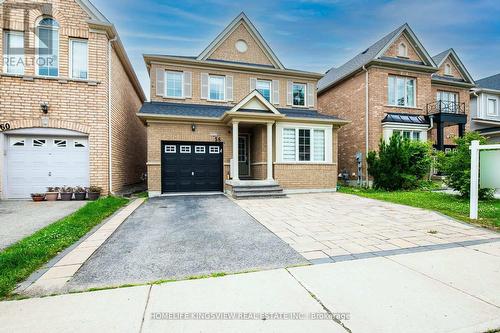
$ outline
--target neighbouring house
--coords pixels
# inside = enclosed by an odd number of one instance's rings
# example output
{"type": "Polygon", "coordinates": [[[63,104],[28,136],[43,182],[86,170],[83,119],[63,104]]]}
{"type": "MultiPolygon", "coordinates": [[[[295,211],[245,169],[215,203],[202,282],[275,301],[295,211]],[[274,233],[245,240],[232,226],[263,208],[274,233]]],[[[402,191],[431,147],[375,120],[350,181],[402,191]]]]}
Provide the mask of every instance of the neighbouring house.
{"type": "Polygon", "coordinates": [[[469,103],[469,89],[474,86],[474,81],[454,50],[450,49],[432,57],[428,53],[408,24],[404,24],[375,43],[340,67],[330,69],[318,83],[318,103],[320,112],[349,120],[352,122],[339,130],[339,171],[347,177],[356,178],[360,181],[368,178],[365,157],[368,151],[377,150],[381,138],[387,140],[396,132],[409,139],[422,141],[431,140],[437,150],[448,150],[454,147],[453,137],[462,136],[468,125],[469,103]],[[359,165],[356,156],[362,160],[359,165]]]}
{"type": "Polygon", "coordinates": [[[101,186],[105,194],[122,190],[125,186],[139,182],[145,173],[146,147],[146,130],[144,124],[137,119],[136,113],[146,99],[114,26],[87,0],[65,0],[21,1],[7,0],[0,3],[0,47],[4,58],[0,67],[0,194],[2,198],[28,198],[32,192],[45,192],[47,186],[101,186]]]}
{"type": "Polygon", "coordinates": [[[480,133],[486,137],[491,142],[496,143],[500,143],[500,113],[499,109],[500,99],[500,74],[496,74],[476,81],[476,86],[478,87],[472,89],[470,97],[471,101],[470,105],[471,111],[471,129],[480,133]]]}
{"type": "Polygon", "coordinates": [[[322,74],[286,69],[245,14],[241,13],[198,56],[145,55],[144,59],[151,79],[151,102],[144,104],[138,115],[147,124],[148,160],[147,164],[149,192],[151,196],[172,192],[219,191],[228,190],[238,197],[254,195],[276,195],[284,188],[290,190],[318,189],[331,190],[336,188],[337,172],[337,129],[346,122],[336,116],[321,114],[317,111],[316,86],[322,74]]]}

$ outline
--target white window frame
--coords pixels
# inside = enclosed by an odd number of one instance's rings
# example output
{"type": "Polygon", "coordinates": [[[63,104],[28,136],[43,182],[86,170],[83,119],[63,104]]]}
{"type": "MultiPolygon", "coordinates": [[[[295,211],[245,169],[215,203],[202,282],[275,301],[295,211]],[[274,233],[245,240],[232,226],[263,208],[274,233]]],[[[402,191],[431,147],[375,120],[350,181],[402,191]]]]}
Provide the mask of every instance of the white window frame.
{"type": "Polygon", "coordinates": [[[68,140],[66,139],[54,139],[53,142],[53,146],[56,148],[67,148],[68,146],[68,140]],[[55,142],[57,141],[64,142],[64,146],[57,146],[59,145],[55,142]]]}
{"type": "Polygon", "coordinates": [[[206,152],[206,147],[204,146],[195,146],[195,153],[198,154],[205,154],[206,152]]]}
{"type": "Polygon", "coordinates": [[[74,148],[80,149],[87,148],[87,144],[88,143],[84,142],[78,140],[74,140],[73,145],[74,148]],[[78,147],[77,145],[79,144],[83,146],[84,147],[78,147]]]}
{"type": "Polygon", "coordinates": [[[32,141],[32,147],[37,148],[42,148],[47,147],[47,141],[46,139],[42,139],[34,138],[32,141]],[[43,140],[43,142],[44,143],[39,146],[35,146],[35,140],[40,141],[38,142],[42,142],[43,140]]]}
{"type": "Polygon", "coordinates": [[[498,98],[497,98],[493,96],[487,96],[486,101],[486,115],[488,116],[492,116],[494,117],[499,115],[498,110],[499,109],[498,104],[498,98]],[[490,112],[489,103],[490,101],[494,101],[495,109],[493,113],[490,112]]]}
{"type": "Polygon", "coordinates": [[[333,142],[332,131],[333,127],[330,125],[317,125],[305,124],[283,123],[277,123],[276,128],[277,138],[276,136],[277,163],[288,164],[332,164],[333,159],[332,146],[333,142]],[[310,161],[303,161],[299,160],[299,130],[302,129],[310,130],[311,135],[310,139],[311,141],[310,161]],[[284,156],[283,141],[285,129],[295,129],[295,161],[285,160],[284,156]],[[320,161],[314,159],[314,130],[324,130],[324,160],[320,161]]]}
{"type": "Polygon", "coordinates": [[[416,88],[417,82],[416,78],[403,76],[393,75],[389,75],[387,81],[388,86],[387,89],[387,105],[392,107],[407,108],[416,108],[417,102],[417,93],[416,88]],[[405,105],[398,105],[397,102],[397,81],[398,77],[400,79],[404,79],[404,99],[405,105]],[[413,100],[414,104],[412,105],[406,105],[408,96],[407,93],[407,83],[408,81],[412,81],[414,82],[413,87],[413,100]],[[389,85],[390,78],[394,78],[394,87],[393,87],[395,95],[394,102],[396,104],[390,104],[389,85]]]}
{"type": "Polygon", "coordinates": [[[179,151],[182,154],[190,154],[191,152],[191,146],[189,145],[181,145],[179,151]]]}
{"type": "Polygon", "coordinates": [[[24,35],[24,31],[6,30],[3,37],[4,39],[3,48],[4,58],[5,59],[7,59],[7,64],[4,60],[5,69],[5,73],[19,75],[24,75],[25,67],[25,57],[24,42],[25,44],[24,35]],[[21,66],[21,71],[19,72],[9,70],[10,66],[8,66],[8,62],[9,64],[10,62],[11,55],[7,52],[9,49],[7,46],[8,41],[10,41],[10,37],[7,37],[10,35],[15,35],[22,36],[23,42],[23,52],[22,56],[20,56],[22,59],[21,66]]]}
{"type": "Polygon", "coordinates": [[[444,74],[448,76],[452,76],[452,69],[450,64],[448,63],[446,63],[444,67],[444,74]]]}
{"type": "Polygon", "coordinates": [[[208,101],[217,102],[225,102],[226,100],[226,84],[227,84],[226,80],[226,76],[222,75],[213,75],[209,74],[208,79],[208,88],[207,99],[208,101]],[[223,82],[223,87],[222,92],[223,98],[221,99],[212,99],[211,96],[210,92],[211,90],[211,78],[216,78],[214,77],[221,78],[222,78],[224,83],[223,82]]]}
{"type": "Polygon", "coordinates": [[[74,79],[81,80],[89,80],[89,46],[88,41],[87,39],[75,38],[70,38],[69,41],[69,77],[74,79]],[[73,74],[73,49],[72,45],[74,42],[78,42],[82,43],[83,41],[86,45],[87,55],[87,66],[86,70],[87,76],[86,78],[74,77],[73,74]]]}
{"type": "Polygon", "coordinates": [[[164,82],[165,89],[164,93],[164,97],[166,98],[177,99],[185,99],[184,84],[184,72],[174,71],[165,71],[164,82]],[[172,96],[168,95],[168,84],[167,75],[169,74],[177,74],[181,76],[181,96],[172,96]]]}
{"type": "Polygon", "coordinates": [[[272,103],[273,103],[272,98],[273,97],[272,80],[261,79],[257,79],[256,82],[256,90],[257,90],[263,95],[259,90],[258,85],[259,87],[259,82],[268,84],[269,86],[269,102],[272,103]]]}
{"type": "Polygon", "coordinates": [[[11,137],[9,141],[10,148],[11,147],[17,148],[22,147],[26,147],[27,143],[27,140],[24,138],[11,137]],[[21,143],[22,141],[22,145],[16,145],[17,143],[21,143]]]}
{"type": "Polygon", "coordinates": [[[36,34],[35,32],[35,46],[36,50],[35,69],[35,75],[37,76],[50,77],[60,77],[60,43],[60,27],[59,23],[55,18],[51,17],[42,17],[37,20],[35,27],[36,34]],[[39,23],[46,18],[50,18],[54,20],[59,26],[58,27],[54,27],[44,26],[41,28],[47,29],[54,30],[58,32],[58,42],[57,63],[57,76],[45,75],[40,75],[39,72],[39,67],[38,58],[40,55],[38,51],[40,46],[39,31],[40,27],[39,23]]]}
{"type": "Polygon", "coordinates": [[[414,141],[413,140],[413,132],[419,132],[419,142],[423,142],[427,141],[427,133],[429,129],[429,125],[413,125],[402,123],[383,123],[383,137],[385,142],[388,143],[395,131],[406,132],[410,132],[410,140],[414,141]]]}
{"type": "Polygon", "coordinates": [[[176,153],[176,145],[165,145],[164,150],[164,152],[168,154],[172,153],[176,153]]]}
{"type": "Polygon", "coordinates": [[[209,149],[209,153],[212,154],[219,154],[220,152],[220,147],[218,146],[210,146],[209,149]]]}
{"type": "Polygon", "coordinates": [[[398,47],[398,57],[408,58],[408,46],[403,42],[401,42],[398,47]],[[402,51],[404,52],[401,52],[402,51]]]}
{"type": "Polygon", "coordinates": [[[294,82],[292,82],[292,105],[293,107],[308,108],[308,104],[307,95],[308,95],[307,88],[308,88],[306,83],[294,82]],[[295,104],[295,100],[293,94],[295,84],[296,85],[300,85],[304,86],[304,105],[299,105],[295,104]]]}

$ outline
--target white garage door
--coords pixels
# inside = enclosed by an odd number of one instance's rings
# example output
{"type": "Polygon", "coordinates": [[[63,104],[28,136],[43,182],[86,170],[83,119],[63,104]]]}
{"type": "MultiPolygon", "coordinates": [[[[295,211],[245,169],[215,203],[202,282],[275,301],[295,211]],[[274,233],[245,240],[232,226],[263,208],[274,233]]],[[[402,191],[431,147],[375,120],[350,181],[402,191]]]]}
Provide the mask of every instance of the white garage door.
{"type": "Polygon", "coordinates": [[[6,149],[6,198],[28,198],[31,193],[44,192],[48,186],[89,186],[89,160],[88,139],[84,137],[70,137],[15,135],[17,136],[7,136],[6,149]]]}

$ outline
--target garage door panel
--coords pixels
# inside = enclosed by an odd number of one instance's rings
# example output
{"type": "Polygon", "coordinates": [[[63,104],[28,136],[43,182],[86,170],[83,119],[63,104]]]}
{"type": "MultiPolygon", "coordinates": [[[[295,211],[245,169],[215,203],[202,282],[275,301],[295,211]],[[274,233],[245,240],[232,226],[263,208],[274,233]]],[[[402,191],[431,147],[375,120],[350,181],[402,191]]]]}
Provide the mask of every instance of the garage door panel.
{"type": "Polygon", "coordinates": [[[217,146],[222,152],[222,144],[183,142],[163,142],[162,147],[162,192],[181,192],[204,191],[222,191],[222,154],[209,154],[209,146],[217,146]],[[166,146],[171,147],[175,146],[175,150],[171,149],[166,153],[166,146]]]}

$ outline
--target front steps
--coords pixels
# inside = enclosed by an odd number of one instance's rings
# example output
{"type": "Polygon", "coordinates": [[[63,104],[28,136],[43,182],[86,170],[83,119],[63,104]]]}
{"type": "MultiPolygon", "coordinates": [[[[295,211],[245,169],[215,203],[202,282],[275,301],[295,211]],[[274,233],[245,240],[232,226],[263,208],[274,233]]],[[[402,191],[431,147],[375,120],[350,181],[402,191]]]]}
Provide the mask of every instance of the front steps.
{"type": "Polygon", "coordinates": [[[286,196],[279,184],[274,181],[244,181],[233,182],[231,185],[232,189],[231,193],[233,198],[238,199],[244,199],[267,198],[282,198],[286,196]]]}

